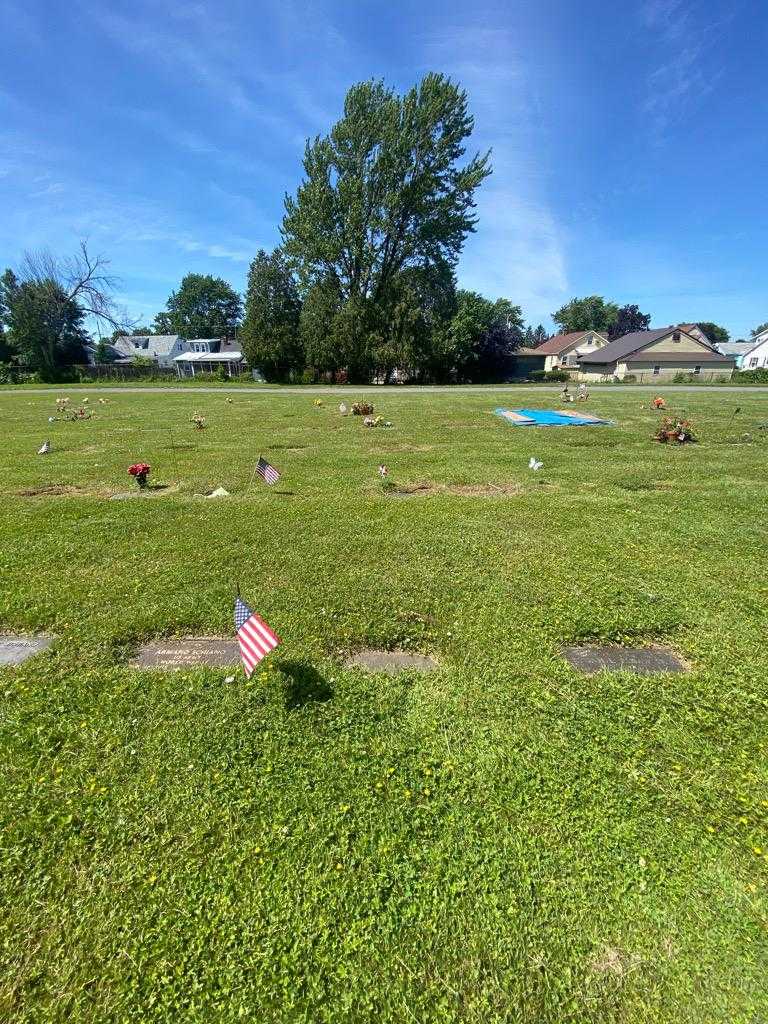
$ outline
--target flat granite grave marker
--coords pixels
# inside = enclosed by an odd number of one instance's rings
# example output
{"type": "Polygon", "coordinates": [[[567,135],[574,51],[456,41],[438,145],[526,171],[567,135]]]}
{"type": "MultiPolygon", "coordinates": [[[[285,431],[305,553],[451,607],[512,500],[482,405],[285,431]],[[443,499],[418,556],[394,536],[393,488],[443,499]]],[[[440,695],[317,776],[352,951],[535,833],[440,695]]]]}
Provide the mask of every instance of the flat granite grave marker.
{"type": "Polygon", "coordinates": [[[439,667],[436,661],[428,656],[399,651],[373,650],[363,650],[352,656],[345,661],[345,668],[363,668],[376,672],[381,672],[392,675],[409,670],[424,672],[433,671],[439,667]]]}
{"type": "Polygon", "coordinates": [[[191,637],[151,642],[141,646],[130,663],[131,667],[141,669],[177,670],[192,666],[230,667],[240,661],[239,647],[236,639],[216,638],[199,638],[191,637]]]}
{"type": "Polygon", "coordinates": [[[589,647],[564,647],[562,654],[572,667],[585,674],[592,674],[602,671],[628,671],[643,675],[663,673],[682,673],[688,671],[688,667],[682,659],[669,649],[657,647],[639,648],[630,648],[615,646],[593,646],[589,647]]]}
{"type": "Polygon", "coordinates": [[[53,642],[53,638],[41,636],[26,636],[12,635],[10,636],[0,636],[0,665],[13,666],[21,664],[30,658],[50,647],[53,642]]]}

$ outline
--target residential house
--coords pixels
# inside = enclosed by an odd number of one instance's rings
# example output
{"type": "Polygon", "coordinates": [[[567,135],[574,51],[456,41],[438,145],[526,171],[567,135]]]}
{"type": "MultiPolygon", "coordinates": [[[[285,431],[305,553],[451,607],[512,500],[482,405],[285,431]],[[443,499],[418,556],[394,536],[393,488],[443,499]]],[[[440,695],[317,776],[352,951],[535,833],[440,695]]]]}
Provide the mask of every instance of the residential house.
{"type": "Polygon", "coordinates": [[[246,361],[238,342],[224,338],[203,339],[199,338],[187,341],[187,350],[176,356],[174,361],[179,377],[192,376],[204,372],[214,372],[223,368],[228,376],[236,376],[244,371],[246,361]]]}
{"type": "Polygon", "coordinates": [[[741,370],[750,370],[768,367],[768,329],[752,337],[749,341],[724,343],[717,346],[720,351],[735,358],[737,368],[741,370]]]}
{"type": "Polygon", "coordinates": [[[750,350],[753,346],[752,341],[738,341],[736,342],[720,342],[716,344],[716,348],[721,354],[729,356],[734,359],[735,363],[737,369],[743,369],[744,357],[750,350]]]}
{"type": "Polygon", "coordinates": [[[524,348],[515,352],[518,376],[527,376],[533,371],[542,371],[549,372],[556,369],[577,368],[581,356],[594,352],[608,344],[607,338],[604,334],[591,330],[556,335],[534,349],[524,348]]]}
{"type": "Polygon", "coordinates": [[[702,332],[700,337],[680,326],[669,326],[662,328],[630,333],[589,354],[580,356],[578,376],[580,380],[595,382],[615,378],[620,380],[632,375],[641,381],[670,381],[678,374],[687,374],[704,379],[729,379],[735,366],[733,358],[719,352],[705,337],[702,332]]]}
{"type": "Polygon", "coordinates": [[[134,362],[138,358],[151,360],[161,367],[173,368],[176,356],[185,351],[188,343],[178,335],[156,335],[144,336],[134,335],[116,338],[112,343],[112,347],[116,356],[115,362],[128,363],[134,362]]]}

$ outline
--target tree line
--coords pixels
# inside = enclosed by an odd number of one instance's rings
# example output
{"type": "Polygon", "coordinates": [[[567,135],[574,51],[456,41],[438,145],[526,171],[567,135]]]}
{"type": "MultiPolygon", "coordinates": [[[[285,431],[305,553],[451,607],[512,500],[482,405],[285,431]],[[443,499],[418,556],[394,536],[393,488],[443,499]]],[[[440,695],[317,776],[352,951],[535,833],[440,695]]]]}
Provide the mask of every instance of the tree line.
{"type": "MultiPolygon", "coordinates": [[[[304,176],[294,196],[286,195],[280,246],[269,253],[261,249],[251,263],[244,300],[224,279],[206,274],[187,274],[149,328],[119,315],[111,297],[114,286],[103,257],[91,258],[84,244],[75,258],[59,260],[47,253],[28,255],[18,272],[7,271],[0,280],[0,361],[14,360],[52,376],[69,364],[85,361],[91,341],[85,323],[94,323],[101,338],[94,353],[97,360],[111,359],[109,341],[121,334],[179,334],[186,337],[238,336],[250,365],[260,368],[268,380],[313,379],[319,375],[359,382],[388,378],[396,369],[413,381],[493,381],[511,375],[516,349],[540,345],[550,337],[543,326],[526,326],[521,307],[505,297],[494,300],[457,286],[456,267],[467,236],[476,229],[475,194],[491,172],[490,152],[466,158],[466,143],[474,128],[464,90],[442,74],[430,74],[402,96],[376,81],[358,83],[347,92],[342,117],[327,134],[308,141],[303,158],[304,176]]],[[[598,330],[612,338],[649,327],[650,315],[595,295],[572,300],[551,315],[561,332],[598,330]]],[[[700,324],[713,341],[727,340],[728,332],[714,324],[700,324]]]]}

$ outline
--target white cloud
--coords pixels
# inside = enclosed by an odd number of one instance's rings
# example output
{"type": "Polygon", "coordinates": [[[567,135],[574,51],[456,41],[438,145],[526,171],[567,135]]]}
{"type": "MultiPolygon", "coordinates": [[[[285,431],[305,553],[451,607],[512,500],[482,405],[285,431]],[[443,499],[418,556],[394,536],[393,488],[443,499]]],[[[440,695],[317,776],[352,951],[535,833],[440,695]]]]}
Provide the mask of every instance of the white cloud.
{"type": "Polygon", "coordinates": [[[653,37],[658,60],[646,75],[644,96],[640,108],[647,117],[652,136],[658,142],[663,141],[668,131],[712,91],[723,72],[717,61],[715,46],[720,32],[734,15],[730,14],[714,20],[705,5],[689,0],[646,0],[641,9],[642,20],[653,37]]]}
{"type": "Polygon", "coordinates": [[[424,44],[429,67],[444,69],[466,89],[470,111],[475,115],[476,129],[469,145],[482,151],[492,147],[491,163],[494,173],[477,191],[477,230],[468,240],[458,268],[459,283],[494,297],[503,296],[522,306],[525,317],[534,323],[548,322],[550,313],[564,302],[568,287],[564,235],[540,187],[544,177],[537,155],[536,97],[526,62],[517,54],[511,34],[504,30],[460,26],[424,44]]]}

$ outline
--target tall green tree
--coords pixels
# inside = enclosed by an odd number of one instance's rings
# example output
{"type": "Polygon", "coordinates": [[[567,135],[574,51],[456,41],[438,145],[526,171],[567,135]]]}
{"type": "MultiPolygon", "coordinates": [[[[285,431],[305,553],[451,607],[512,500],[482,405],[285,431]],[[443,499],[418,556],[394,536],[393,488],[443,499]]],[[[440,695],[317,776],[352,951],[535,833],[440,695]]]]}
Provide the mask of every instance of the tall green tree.
{"type": "Polygon", "coordinates": [[[10,361],[14,353],[7,330],[9,313],[5,291],[13,289],[16,278],[9,268],[0,278],[0,363],[10,361]]]}
{"type": "Polygon", "coordinates": [[[269,254],[260,249],[250,266],[245,304],[245,317],[240,335],[245,353],[251,366],[260,368],[268,381],[284,381],[294,372],[304,368],[304,356],[299,330],[301,303],[295,280],[282,252],[278,248],[269,254]]]}
{"type": "Polygon", "coordinates": [[[208,338],[234,335],[242,319],[242,299],[228,283],[221,278],[202,274],[190,273],[183,278],[178,291],[172,292],[166,304],[167,308],[155,317],[154,332],[158,334],[178,334],[185,338],[208,338]]]}
{"type": "Polygon", "coordinates": [[[332,372],[346,365],[346,353],[341,351],[335,329],[336,318],[341,308],[342,302],[338,283],[330,276],[314,281],[305,294],[300,315],[299,331],[307,365],[321,372],[332,372]]]}
{"type": "Polygon", "coordinates": [[[729,330],[712,322],[698,322],[697,325],[700,329],[707,337],[712,344],[719,344],[728,342],[730,338],[729,330]]]}
{"type": "Polygon", "coordinates": [[[372,371],[377,348],[390,342],[382,328],[387,312],[399,302],[404,287],[397,278],[407,271],[455,266],[466,236],[475,229],[474,193],[490,171],[488,155],[476,155],[464,165],[465,141],[474,129],[465,92],[443,75],[430,74],[402,97],[379,82],[364,82],[352,87],[346,96],[343,116],[326,137],[318,137],[307,144],[304,157],[305,178],[294,197],[286,197],[282,230],[285,252],[297,268],[303,288],[332,280],[339,293],[339,308],[336,318],[336,346],[349,353],[350,375],[363,378],[372,371]]]}
{"type": "Polygon", "coordinates": [[[757,335],[768,329],[768,322],[758,325],[752,332],[752,336],[757,335]]]}
{"type": "Polygon", "coordinates": [[[616,320],[619,312],[618,304],[605,300],[602,296],[593,295],[585,297],[573,299],[551,315],[554,322],[558,324],[562,333],[567,333],[590,330],[607,332],[616,320]]]}
{"type": "Polygon", "coordinates": [[[651,321],[651,315],[642,313],[637,305],[625,305],[619,309],[615,321],[608,327],[608,340],[612,341],[627,334],[648,329],[651,321]]]}
{"type": "Polygon", "coordinates": [[[91,257],[84,242],[75,256],[60,258],[47,251],[26,253],[17,274],[9,270],[4,273],[0,286],[8,343],[18,361],[42,373],[46,378],[54,380],[70,365],[87,361],[90,339],[85,322],[90,319],[100,331],[104,326],[115,329],[125,325],[111,296],[116,282],[107,272],[108,261],[103,257],[91,257]]]}
{"type": "Polygon", "coordinates": [[[512,370],[514,350],[522,344],[523,332],[522,310],[504,298],[494,302],[473,291],[459,290],[457,294],[457,311],[448,328],[448,335],[453,366],[459,378],[479,383],[503,380],[512,370]]]}
{"type": "Polygon", "coordinates": [[[383,309],[383,319],[374,337],[376,342],[374,355],[377,374],[386,380],[390,372],[396,369],[404,370],[409,376],[419,380],[448,380],[452,369],[450,349],[443,344],[447,328],[457,309],[457,296],[453,269],[445,264],[437,264],[426,268],[420,267],[406,269],[396,278],[390,290],[390,302],[383,309]]]}
{"type": "Polygon", "coordinates": [[[42,373],[46,379],[53,380],[64,368],[73,364],[86,362],[89,338],[84,326],[84,312],[55,281],[21,281],[7,292],[9,333],[14,350],[20,362],[42,373]]]}
{"type": "Polygon", "coordinates": [[[550,336],[543,325],[539,324],[536,328],[533,333],[534,347],[538,347],[548,340],[550,336]]]}

